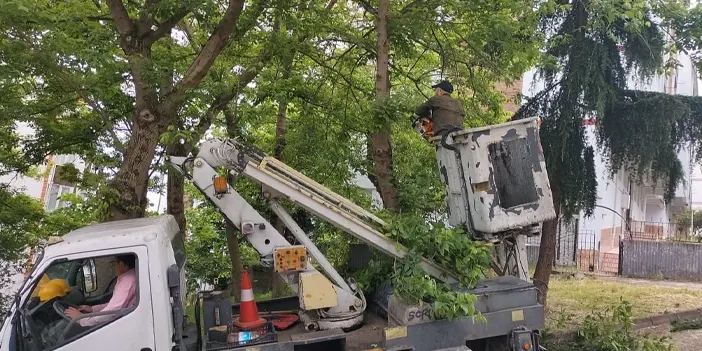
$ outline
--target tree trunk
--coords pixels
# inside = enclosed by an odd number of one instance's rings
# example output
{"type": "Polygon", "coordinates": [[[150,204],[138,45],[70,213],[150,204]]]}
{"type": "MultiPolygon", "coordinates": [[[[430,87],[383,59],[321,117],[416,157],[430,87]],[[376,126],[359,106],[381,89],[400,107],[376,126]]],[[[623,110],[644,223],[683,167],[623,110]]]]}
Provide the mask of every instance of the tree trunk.
{"type": "Polygon", "coordinates": [[[160,136],[173,121],[176,112],[186,98],[186,92],[198,86],[222,51],[228,44],[244,6],[245,0],[230,0],[223,16],[215,30],[205,43],[180,80],[175,86],[168,86],[167,91],[159,91],[154,83],[155,78],[150,69],[151,47],[155,42],[170,32],[174,25],[180,21],[187,12],[165,21],[171,25],[161,25],[158,29],[150,30],[154,19],[146,12],[139,15],[139,20],[133,20],[123,2],[118,0],[108,0],[107,4],[120,38],[120,47],[129,57],[130,69],[134,85],[136,100],[135,111],[130,139],[123,156],[123,163],[110,187],[118,192],[118,199],[110,199],[110,211],[107,220],[115,220],[139,217],[143,217],[146,205],[149,170],[160,136]]]}
{"type": "MultiPolygon", "coordinates": [[[[184,190],[184,178],[182,174],[170,166],[168,170],[167,189],[167,213],[174,216],[184,236],[185,235],[186,229],[185,207],[184,200],[185,195],[184,190]]],[[[177,143],[168,147],[166,153],[167,155],[176,156],[186,156],[192,148],[191,145],[177,143]]]]}
{"type": "MultiPolygon", "coordinates": [[[[286,121],[287,115],[288,103],[287,99],[283,98],[278,101],[278,108],[276,124],[276,133],[274,151],[274,157],[279,160],[283,161],[285,144],[286,121]]],[[[272,297],[274,298],[284,296],[287,284],[280,278],[279,274],[273,271],[272,297]]],[[[285,224],[274,214],[272,214],[272,224],[281,235],[285,235],[285,224]]],[[[290,65],[286,65],[285,71],[283,75],[284,80],[289,78],[291,69],[290,65]]]]}
{"type": "MultiPolygon", "coordinates": [[[[544,223],[542,233],[538,259],[534,277],[534,283],[539,292],[539,302],[545,306],[547,301],[548,287],[553,266],[556,250],[558,226],[558,219],[561,213],[560,199],[561,197],[560,188],[557,183],[552,181],[551,186],[553,202],[556,214],[556,219],[544,223]]],[[[574,17],[574,26],[572,30],[575,42],[581,42],[585,40],[588,17],[587,11],[589,0],[573,2],[571,13],[574,17]]],[[[568,88],[562,94],[568,103],[566,108],[570,109],[580,101],[580,93],[585,87],[585,81],[579,81],[579,90],[568,88]]],[[[579,64],[573,59],[582,54],[580,45],[571,45],[567,65],[564,71],[569,72],[577,71],[571,66],[579,64]]],[[[557,162],[546,162],[554,167],[563,167],[562,156],[556,156],[552,159],[557,162]]],[[[544,152],[547,160],[551,160],[550,154],[557,155],[562,150],[549,150],[548,142],[544,152]]],[[[551,178],[557,173],[547,166],[551,178]]],[[[569,79],[578,79],[582,77],[575,77],[569,79]]],[[[564,83],[565,88],[570,86],[564,83]]]]}
{"type": "Polygon", "coordinates": [[[548,292],[548,285],[550,280],[550,276],[552,271],[555,254],[557,229],[559,220],[555,219],[543,223],[543,227],[539,252],[539,255],[534,276],[534,284],[537,288],[539,293],[538,297],[539,302],[545,306],[548,292]]]}
{"type": "MultiPolygon", "coordinates": [[[[283,281],[279,274],[273,270],[271,271],[272,277],[272,284],[271,297],[273,298],[282,297],[285,292],[287,284],[283,281]]],[[[282,220],[280,220],[273,212],[272,215],[271,225],[282,235],[285,236],[285,226],[282,220]]]]}
{"type": "Polygon", "coordinates": [[[231,262],[232,268],[231,282],[232,284],[231,296],[238,302],[240,298],[241,280],[241,276],[244,269],[240,257],[241,256],[240,251],[236,228],[227,221],[226,221],[226,231],[227,245],[231,262]]]}
{"type": "Polygon", "coordinates": [[[116,202],[111,203],[108,220],[116,220],[143,217],[147,203],[146,199],[150,167],[158,145],[160,135],[166,130],[170,118],[161,111],[157,105],[146,104],[137,97],[137,104],[131,136],[123,157],[123,163],[112,182],[112,188],[119,192],[119,196],[116,202]]]}
{"type": "Polygon", "coordinates": [[[274,154],[276,159],[283,160],[283,156],[285,145],[286,119],[287,116],[288,102],[286,99],[282,99],[279,103],[277,115],[276,128],[276,134],[274,150],[274,154]]]}
{"type": "Polygon", "coordinates": [[[378,188],[384,207],[394,212],[399,212],[399,204],[397,200],[397,192],[394,183],[392,171],[392,161],[391,138],[389,127],[386,127],[385,130],[374,132],[371,137],[373,149],[373,156],[375,168],[375,177],[378,188]]]}
{"type": "MultiPolygon", "coordinates": [[[[240,296],[239,292],[241,287],[241,275],[243,271],[243,267],[236,228],[227,221],[225,219],[226,225],[227,244],[228,246],[230,259],[232,267],[232,296],[236,295],[234,300],[239,302],[240,296]]],[[[225,118],[225,122],[227,133],[227,137],[234,138],[237,136],[237,131],[239,119],[237,108],[238,96],[236,96],[232,99],[235,101],[234,111],[227,106],[224,106],[222,110],[225,118]]]]}
{"type": "MultiPolygon", "coordinates": [[[[378,119],[384,125],[378,130],[373,132],[371,136],[372,153],[375,166],[375,177],[377,181],[378,190],[383,201],[384,207],[389,209],[394,212],[399,212],[399,204],[397,198],[397,193],[393,178],[392,163],[391,133],[390,127],[383,117],[378,119]]],[[[377,43],[377,55],[375,87],[376,93],[376,106],[378,114],[383,114],[385,104],[390,92],[389,75],[389,49],[388,28],[389,0],[380,0],[376,23],[378,36],[377,43]]]]}
{"type": "Polygon", "coordinates": [[[544,222],[543,225],[538,259],[533,280],[538,292],[538,302],[545,306],[547,300],[550,278],[552,272],[556,249],[558,226],[558,219],[560,215],[560,206],[558,193],[552,183],[552,193],[554,206],[556,210],[556,219],[544,222]]]}
{"type": "Polygon", "coordinates": [[[370,134],[366,134],[366,157],[365,161],[366,161],[365,165],[366,175],[379,193],[380,192],[380,188],[376,175],[375,177],[374,165],[375,165],[373,153],[374,148],[373,147],[372,138],[370,134]]]}
{"type": "MultiPolygon", "coordinates": [[[[272,286],[271,297],[273,298],[282,297],[285,293],[287,285],[282,279],[278,273],[272,270],[272,286]]],[[[284,223],[277,217],[274,215],[271,225],[272,224],[281,235],[284,235],[285,229],[284,223]]]]}

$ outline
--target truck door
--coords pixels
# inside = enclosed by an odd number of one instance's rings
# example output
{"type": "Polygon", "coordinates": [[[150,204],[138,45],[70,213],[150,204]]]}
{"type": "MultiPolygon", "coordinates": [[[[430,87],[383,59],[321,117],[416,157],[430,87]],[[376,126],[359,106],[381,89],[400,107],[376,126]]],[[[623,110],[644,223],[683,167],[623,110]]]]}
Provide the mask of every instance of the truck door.
{"type": "Polygon", "coordinates": [[[37,279],[29,291],[36,290],[37,294],[31,294],[22,304],[27,323],[22,323],[22,332],[32,336],[29,348],[35,350],[57,350],[68,351],[91,350],[118,351],[138,351],[155,350],[154,322],[147,248],[143,245],[124,248],[90,251],[55,258],[52,262],[42,265],[38,274],[42,275],[51,273],[59,268],[79,263],[81,269],[75,270],[76,279],[51,278],[51,281],[41,283],[37,279]],[[104,289],[110,290],[111,297],[107,303],[101,304],[89,297],[95,292],[104,293],[104,289]],[[66,312],[69,306],[87,306],[91,306],[93,313],[84,310],[84,314],[76,316],[66,312]],[[99,267],[101,261],[107,267],[99,267]]]}
{"type": "MultiPolygon", "coordinates": [[[[110,351],[138,351],[155,350],[155,341],[153,324],[154,320],[151,298],[151,289],[149,276],[148,253],[145,245],[126,248],[90,252],[91,258],[99,258],[92,262],[104,262],[104,257],[115,257],[119,255],[131,254],[136,256],[134,272],[136,276],[135,299],[134,305],[122,316],[114,320],[92,326],[86,331],[78,335],[56,349],[66,351],[95,349],[110,351]]],[[[93,282],[110,281],[108,288],[115,289],[112,298],[119,298],[117,291],[121,289],[119,276],[116,281],[98,275],[107,271],[103,268],[98,266],[95,270],[86,275],[86,279],[94,278],[93,282]]],[[[108,264],[113,266],[115,261],[111,260],[108,264]]],[[[101,285],[96,288],[101,289],[101,285]]]]}

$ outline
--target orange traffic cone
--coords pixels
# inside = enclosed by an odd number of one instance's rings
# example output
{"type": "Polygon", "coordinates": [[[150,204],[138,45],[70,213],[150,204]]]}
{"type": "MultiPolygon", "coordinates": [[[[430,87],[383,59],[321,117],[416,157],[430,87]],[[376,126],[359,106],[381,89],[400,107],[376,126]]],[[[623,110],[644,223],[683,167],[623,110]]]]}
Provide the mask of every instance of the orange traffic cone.
{"type": "Polygon", "coordinates": [[[245,270],[242,275],[241,286],[240,315],[234,320],[233,324],[240,329],[244,330],[257,328],[265,324],[267,321],[259,316],[248,272],[245,270]]]}

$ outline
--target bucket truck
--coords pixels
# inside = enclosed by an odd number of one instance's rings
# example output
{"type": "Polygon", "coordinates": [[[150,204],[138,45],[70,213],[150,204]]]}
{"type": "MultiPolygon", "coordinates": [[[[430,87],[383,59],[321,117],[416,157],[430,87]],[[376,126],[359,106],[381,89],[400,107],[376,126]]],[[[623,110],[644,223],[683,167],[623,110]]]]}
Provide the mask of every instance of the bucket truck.
{"type": "MultiPolygon", "coordinates": [[[[286,199],[390,257],[402,259],[409,250],[383,234],[385,223],[380,218],[258,149],[235,140],[214,138],[203,143],[194,157],[170,157],[167,161],[182,172],[259,253],[262,265],[270,266],[293,289],[295,298],[257,302],[261,311],[297,310],[302,324],[283,332],[267,331],[252,340],[214,340],[211,330],[231,331],[231,316],[239,311],[236,304],[197,301],[196,323],[185,322],[185,257],[182,231],[170,215],[97,224],[75,231],[44,245],[30,275],[17,294],[0,332],[0,351],[57,350],[82,350],[98,344],[100,350],[303,350],[307,349],[350,350],[539,350],[539,331],[544,325],[544,311],[529,280],[524,238],[539,234],[541,222],[555,218],[550,190],[535,118],[457,132],[435,141],[438,167],[447,191],[448,223],[463,227],[476,239],[495,243],[495,271],[503,276],[482,281],[471,292],[477,296],[476,308],[485,318],[485,323],[469,317],[452,320],[434,320],[426,306],[408,306],[392,298],[369,301],[353,280],[341,276],[279,201],[286,199]],[[76,320],[65,316],[65,307],[100,304],[110,300],[116,279],[109,267],[110,257],[128,254],[136,256],[137,303],[123,310],[86,313],[76,320]],[[237,192],[227,177],[250,179],[259,184],[272,210],[293,235],[297,244],[293,245],[237,192]],[[104,324],[84,326],[80,319],[109,315],[104,324]],[[55,279],[68,282],[69,290],[46,288],[55,279]],[[370,310],[385,312],[382,319],[370,310]]],[[[459,290],[453,271],[423,257],[419,264],[426,274],[459,290]]]]}

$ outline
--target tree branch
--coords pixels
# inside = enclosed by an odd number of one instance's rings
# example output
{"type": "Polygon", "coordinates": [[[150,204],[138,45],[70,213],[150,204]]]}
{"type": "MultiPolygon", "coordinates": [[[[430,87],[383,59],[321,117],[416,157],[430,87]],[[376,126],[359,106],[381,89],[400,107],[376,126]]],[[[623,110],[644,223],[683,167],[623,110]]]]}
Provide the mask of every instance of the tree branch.
{"type": "Polygon", "coordinates": [[[124,145],[117,136],[114,130],[114,124],[108,113],[102,109],[100,105],[93,99],[88,96],[84,91],[85,89],[79,84],[73,81],[63,67],[56,65],[54,61],[50,60],[45,60],[55,67],[52,68],[58,73],[54,76],[62,81],[63,88],[66,90],[75,92],[77,96],[88,104],[96,113],[102,117],[104,123],[105,129],[110,135],[113,140],[114,146],[117,151],[124,152],[124,145]]]}
{"type": "Polygon", "coordinates": [[[230,92],[220,96],[215,99],[208,110],[211,110],[218,113],[224,110],[227,104],[229,104],[232,100],[238,96],[238,92],[255,79],[259,72],[261,67],[265,66],[273,57],[273,52],[268,51],[261,54],[259,59],[241,74],[239,76],[235,85],[230,92]]]}
{"type": "Polygon", "coordinates": [[[545,88],[533,97],[527,99],[527,103],[521,106],[510,119],[511,121],[516,120],[522,119],[525,112],[528,109],[534,104],[534,102],[539,100],[554,89],[559,86],[564,82],[566,78],[562,78],[562,79],[556,82],[545,88]]]}
{"type": "Polygon", "coordinates": [[[164,23],[159,24],[157,30],[150,31],[146,39],[146,45],[150,45],[154,43],[161,38],[168,35],[171,31],[178,23],[182,21],[185,16],[190,12],[189,8],[184,7],[177,10],[174,15],[163,22],[164,23]]]}
{"type": "Polygon", "coordinates": [[[136,22],[137,32],[139,37],[143,37],[153,31],[150,29],[154,26],[155,20],[151,14],[153,5],[149,6],[148,1],[147,6],[141,13],[138,20],[136,22]]]}
{"type": "Polygon", "coordinates": [[[114,21],[113,17],[108,14],[103,14],[105,15],[95,16],[88,16],[87,18],[92,21],[114,21]]]}
{"type": "Polygon", "coordinates": [[[335,69],[327,64],[321,60],[308,53],[302,52],[301,53],[310,59],[318,65],[324,68],[337,75],[351,88],[350,92],[356,101],[360,101],[359,100],[354,91],[354,89],[361,91],[365,91],[364,90],[356,86],[348,77],[338,70],[335,69]]]}
{"type": "Polygon", "coordinates": [[[441,1],[436,1],[438,2],[433,3],[430,1],[419,0],[415,0],[409,3],[400,10],[400,14],[404,15],[408,13],[420,5],[426,5],[427,8],[433,9],[437,7],[437,5],[441,4],[441,1]]]}
{"type": "Polygon", "coordinates": [[[429,98],[424,92],[420,85],[421,85],[421,81],[420,78],[415,78],[411,76],[409,72],[406,72],[401,68],[397,66],[391,62],[389,62],[389,66],[395,71],[399,72],[402,76],[411,81],[412,81],[415,86],[415,87],[420,94],[426,98],[429,98]]]}
{"type": "Polygon", "coordinates": [[[162,1],[160,0],[146,0],[145,4],[145,8],[144,12],[146,15],[150,15],[153,9],[157,5],[162,1]]]}
{"type": "Polygon", "coordinates": [[[378,13],[377,9],[376,9],[366,0],[356,0],[356,1],[365,11],[370,13],[374,15],[377,15],[378,13]]]}
{"type": "Polygon", "coordinates": [[[204,77],[218,56],[228,43],[244,5],[245,0],[229,0],[229,4],[224,16],[215,31],[210,37],[196,58],[185,73],[183,78],[171,91],[166,94],[167,105],[172,105],[183,98],[186,91],[197,86],[204,77]]]}
{"type": "Polygon", "coordinates": [[[152,167],[152,169],[149,173],[149,177],[147,178],[151,179],[153,178],[153,174],[157,171],[158,171],[158,167],[157,167],[161,161],[164,155],[165,153],[166,155],[166,150],[165,148],[158,153],[158,157],[154,163],[154,167],[152,167]]]}
{"type": "Polygon", "coordinates": [[[225,118],[225,123],[227,131],[227,134],[230,138],[236,134],[236,128],[241,118],[241,116],[237,113],[226,107],[223,111],[225,118]]]}
{"type": "Polygon", "coordinates": [[[134,24],[129,15],[124,5],[121,0],[106,0],[111,13],[116,25],[118,32],[124,37],[130,36],[133,29],[134,24]]]}
{"type": "Polygon", "coordinates": [[[184,32],[192,49],[196,52],[199,52],[201,49],[200,45],[199,45],[195,42],[195,38],[190,27],[190,26],[184,18],[179,24],[180,29],[184,32]]]}
{"type": "Polygon", "coordinates": [[[248,11],[253,13],[250,17],[250,21],[244,21],[243,17],[242,20],[237,23],[238,25],[234,30],[231,41],[242,39],[241,38],[248,32],[255,27],[258,22],[258,19],[265,9],[267,8],[268,0],[260,0],[256,6],[252,5],[248,6],[248,11]]]}
{"type": "Polygon", "coordinates": [[[28,117],[32,117],[33,116],[47,113],[52,111],[66,104],[79,100],[79,97],[74,97],[67,99],[49,107],[38,111],[35,111],[28,115],[28,117]]]}

